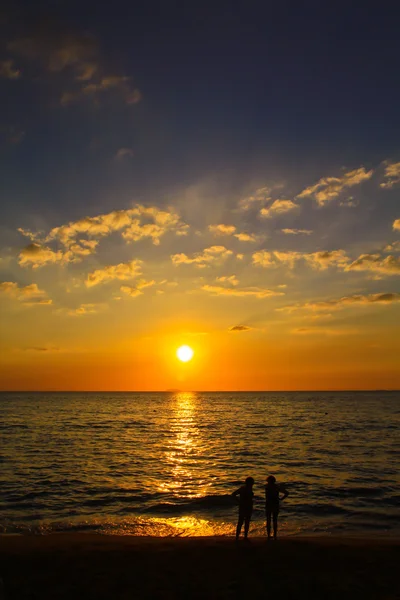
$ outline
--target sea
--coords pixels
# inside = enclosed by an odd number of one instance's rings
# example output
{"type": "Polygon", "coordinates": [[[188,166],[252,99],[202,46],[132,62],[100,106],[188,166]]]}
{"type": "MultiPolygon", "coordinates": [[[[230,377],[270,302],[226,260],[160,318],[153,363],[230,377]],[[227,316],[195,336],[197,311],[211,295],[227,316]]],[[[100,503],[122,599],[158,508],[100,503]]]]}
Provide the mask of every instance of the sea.
{"type": "Polygon", "coordinates": [[[265,478],[272,473],[289,492],[289,497],[280,504],[279,531],[281,536],[314,535],[398,536],[400,532],[400,432],[400,392],[358,392],[244,393],[174,392],[159,393],[0,393],[0,534],[48,534],[54,532],[84,531],[105,534],[167,536],[234,535],[238,508],[232,494],[248,476],[254,477],[254,507],[250,535],[265,535],[264,492],[265,478]]]}

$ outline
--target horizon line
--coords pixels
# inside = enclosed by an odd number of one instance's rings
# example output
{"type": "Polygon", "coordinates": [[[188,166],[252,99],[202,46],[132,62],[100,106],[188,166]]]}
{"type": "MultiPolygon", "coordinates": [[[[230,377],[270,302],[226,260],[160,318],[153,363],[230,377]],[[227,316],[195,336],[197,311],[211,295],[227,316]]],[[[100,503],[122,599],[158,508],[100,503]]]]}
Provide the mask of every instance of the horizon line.
{"type": "Polygon", "coordinates": [[[152,390],[0,390],[0,393],[74,393],[121,393],[149,394],[162,393],[312,393],[322,393],[362,392],[400,392],[400,389],[396,388],[370,388],[366,389],[310,389],[288,390],[186,390],[174,389],[152,390]]]}

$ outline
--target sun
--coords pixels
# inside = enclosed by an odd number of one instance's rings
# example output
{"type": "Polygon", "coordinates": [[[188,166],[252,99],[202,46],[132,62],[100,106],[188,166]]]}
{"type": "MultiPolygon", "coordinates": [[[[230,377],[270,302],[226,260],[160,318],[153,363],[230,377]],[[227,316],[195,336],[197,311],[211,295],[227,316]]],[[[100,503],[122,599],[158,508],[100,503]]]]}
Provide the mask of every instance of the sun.
{"type": "Polygon", "coordinates": [[[184,345],[178,348],[176,353],[179,360],[183,362],[187,362],[191,360],[194,354],[193,349],[186,345],[184,345]]]}

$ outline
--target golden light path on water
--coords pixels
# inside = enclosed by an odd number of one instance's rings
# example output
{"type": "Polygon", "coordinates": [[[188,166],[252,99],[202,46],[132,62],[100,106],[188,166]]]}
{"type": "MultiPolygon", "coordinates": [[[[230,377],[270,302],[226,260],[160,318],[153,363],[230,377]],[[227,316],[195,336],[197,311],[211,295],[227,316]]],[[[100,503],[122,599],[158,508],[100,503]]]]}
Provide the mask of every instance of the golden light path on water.
{"type": "MultiPolygon", "coordinates": [[[[166,480],[158,486],[160,492],[173,492],[178,499],[192,499],[204,497],[210,492],[210,484],[205,477],[200,475],[205,470],[198,468],[197,462],[203,462],[207,457],[207,444],[201,433],[196,417],[198,397],[194,392],[178,392],[171,397],[172,408],[174,413],[171,430],[171,436],[165,452],[165,463],[167,467],[166,480]]],[[[198,517],[185,515],[171,518],[152,518],[154,529],[159,531],[159,536],[166,528],[172,528],[171,535],[218,535],[231,533],[232,526],[222,522],[217,524],[198,517]]]]}

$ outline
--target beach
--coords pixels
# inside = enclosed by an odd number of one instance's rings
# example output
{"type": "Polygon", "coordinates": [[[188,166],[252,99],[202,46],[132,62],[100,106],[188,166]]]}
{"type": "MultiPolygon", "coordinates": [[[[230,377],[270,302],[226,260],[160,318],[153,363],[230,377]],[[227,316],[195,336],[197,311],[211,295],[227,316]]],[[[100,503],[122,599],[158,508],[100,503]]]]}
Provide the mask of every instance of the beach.
{"type": "Polygon", "coordinates": [[[275,542],[258,537],[236,543],[233,537],[167,538],[128,536],[108,536],[90,533],[66,533],[41,536],[0,536],[0,560],[3,583],[2,600],[38,599],[43,600],[157,598],[264,598],[351,599],[392,600],[400,598],[398,567],[400,563],[400,540],[392,538],[300,537],[283,537],[275,542]]]}

